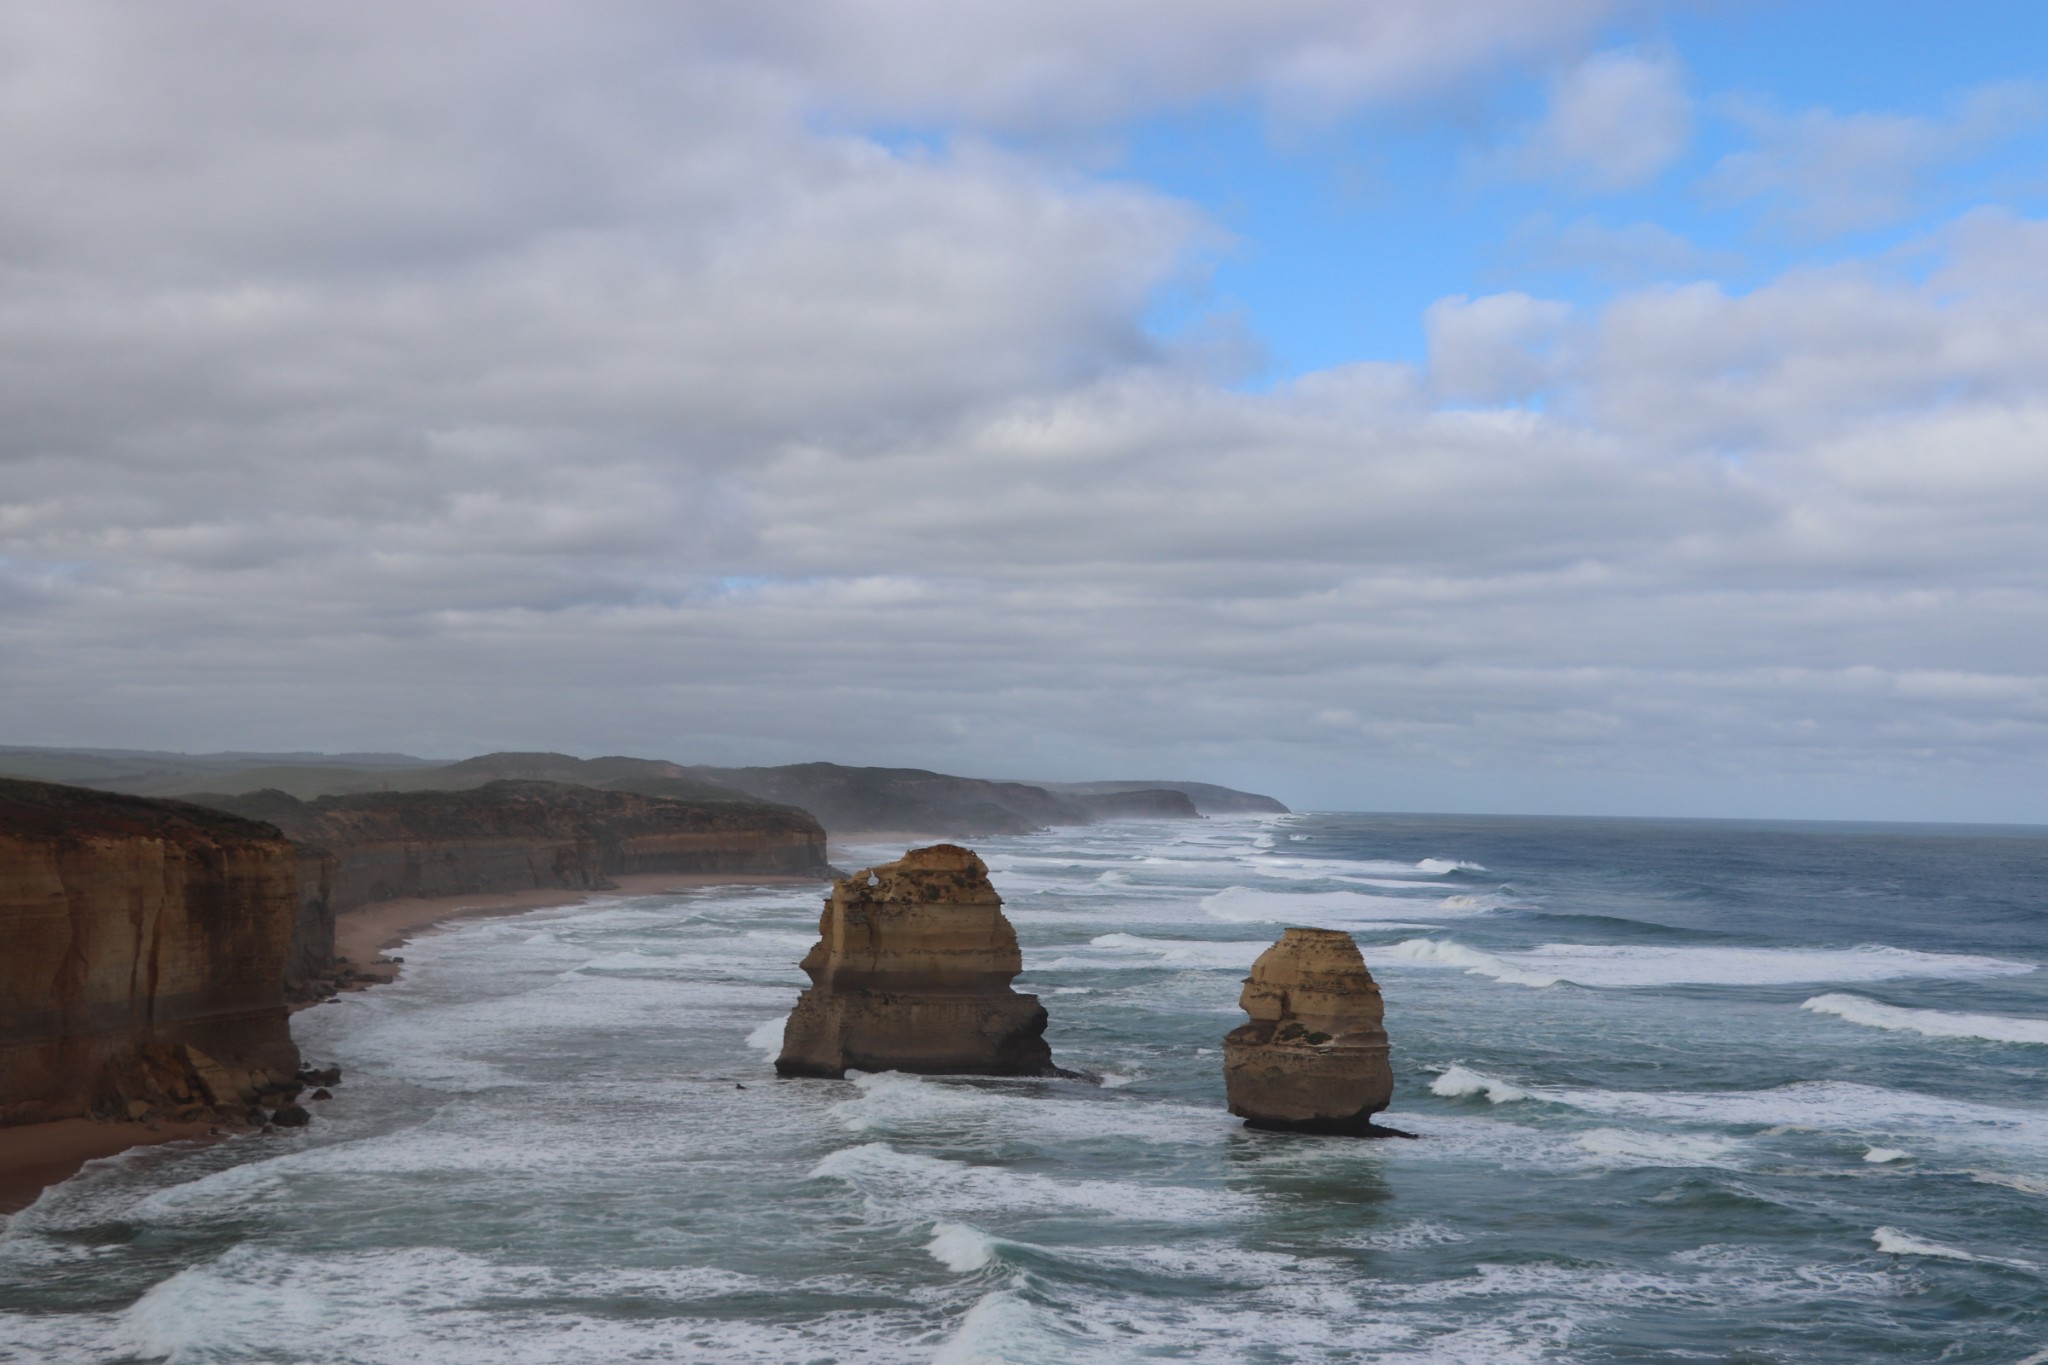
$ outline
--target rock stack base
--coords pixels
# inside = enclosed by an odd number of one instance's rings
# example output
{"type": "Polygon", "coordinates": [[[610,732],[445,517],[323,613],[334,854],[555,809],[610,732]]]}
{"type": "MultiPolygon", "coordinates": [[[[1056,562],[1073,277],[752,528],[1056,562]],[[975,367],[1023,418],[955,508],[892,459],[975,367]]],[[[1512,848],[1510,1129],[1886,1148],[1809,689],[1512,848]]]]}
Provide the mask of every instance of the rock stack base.
{"type": "Polygon", "coordinates": [[[1340,931],[1288,927],[1279,942],[1259,956],[1239,998],[1251,1021],[1226,1035],[1223,1046],[1229,1111],[1259,1129],[1360,1136],[1410,1136],[1372,1124],[1371,1117],[1389,1105],[1393,1084],[1382,996],[1351,936],[1340,931]]]}
{"type": "Polygon", "coordinates": [[[784,1076],[841,1077],[849,1069],[929,1074],[1058,1075],[1043,1035],[1048,1019],[1036,996],[1017,994],[1009,984],[1022,968],[1019,945],[981,860],[969,849],[942,844],[910,851],[899,861],[860,871],[835,883],[820,920],[820,939],[800,964],[814,984],[802,994],[786,1025],[777,1071],[784,1076]]]}

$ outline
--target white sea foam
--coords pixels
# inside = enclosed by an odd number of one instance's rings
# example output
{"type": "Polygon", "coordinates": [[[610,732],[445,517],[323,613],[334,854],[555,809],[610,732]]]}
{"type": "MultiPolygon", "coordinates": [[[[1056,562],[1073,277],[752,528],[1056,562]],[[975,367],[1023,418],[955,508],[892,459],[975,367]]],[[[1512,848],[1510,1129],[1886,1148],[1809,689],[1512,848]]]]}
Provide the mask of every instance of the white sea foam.
{"type": "Polygon", "coordinates": [[[1042,950],[1059,955],[1047,961],[1034,960],[1035,955],[1027,956],[1027,969],[1032,970],[1183,968],[1238,970],[1247,969],[1258,955],[1272,945],[1269,941],[1225,941],[1165,939],[1119,932],[1096,936],[1086,946],[1070,945],[1042,950]]]}
{"type": "Polygon", "coordinates": [[[942,1344],[931,1358],[932,1365],[1017,1365],[1071,1358],[1074,1342],[1072,1334],[1061,1330],[1058,1321],[1011,1290],[1000,1290],[983,1297],[969,1309],[955,1333],[942,1344]]]}
{"type": "Polygon", "coordinates": [[[1489,976],[1504,982],[1535,987],[1546,987],[1558,984],[1564,978],[1553,971],[1527,970],[1516,967],[1509,959],[1511,955],[1495,955],[1446,940],[1413,939],[1380,948],[1379,955],[1413,962],[1462,968],[1469,974],[1489,976]]]}
{"type": "MultiPolygon", "coordinates": [[[[831,1115],[850,1132],[879,1135],[910,1134],[955,1139],[978,1131],[1005,1141],[1026,1139],[1054,1147],[1107,1138],[1150,1145],[1207,1144],[1235,1125],[1219,1109],[1166,1103],[1133,1104],[1106,1102],[1079,1086],[1029,1084],[1019,1088],[979,1084],[969,1081],[887,1072],[852,1076],[859,1094],[830,1106],[831,1115]]],[[[1112,1074],[1104,1078],[1104,1088],[1122,1088],[1134,1078],[1112,1074]]]]}
{"type": "Polygon", "coordinates": [[[1455,967],[1507,983],[1542,988],[1566,982],[1598,988],[1633,988],[1669,985],[1779,985],[1831,981],[1858,982],[1920,977],[1973,979],[2034,972],[2037,964],[1981,955],[1931,953],[1876,944],[1840,949],[1627,945],[1548,944],[1520,952],[1488,952],[1449,940],[1411,939],[1379,950],[1381,955],[1419,963],[1455,967]]]}
{"type": "Polygon", "coordinates": [[[1431,1092],[1441,1097],[1454,1098],[1482,1095],[1494,1104],[1508,1103],[1530,1098],[1531,1092],[1518,1086],[1469,1069],[1459,1064],[1453,1064],[1442,1072],[1430,1085],[1431,1092]]]}
{"type": "Polygon", "coordinates": [[[1416,1220],[1351,1238],[1348,1245],[1361,1248],[1385,1250],[1406,1250],[1425,1247],[1465,1243],[1471,1240],[1467,1235],[1441,1223],[1427,1220],[1416,1220]]]}
{"type": "Polygon", "coordinates": [[[1612,1129],[1596,1129],[1578,1136],[1575,1145],[1613,1165],[1660,1167],[1720,1167],[1738,1164],[1740,1145],[1729,1139],[1706,1135],[1660,1133],[1612,1129]]]}
{"type": "Polygon", "coordinates": [[[1301,858],[1255,854],[1243,858],[1241,862],[1264,876],[1286,879],[1307,880],[1372,878],[1377,880],[1372,884],[1419,889],[1432,884],[1432,880],[1457,871],[1484,872],[1485,868],[1477,863],[1440,859],[1425,859],[1413,864],[1387,860],[1327,859],[1301,858]]]}
{"type": "MultiPolygon", "coordinates": [[[[491,1361],[538,1362],[565,1359],[615,1359],[635,1355],[656,1343],[629,1324],[616,1325],[629,1336],[622,1340],[607,1323],[561,1311],[560,1299],[624,1295],[678,1305],[759,1287],[746,1276],[706,1268],[567,1270],[544,1266],[505,1264],[448,1249],[400,1248],[325,1256],[296,1255],[245,1243],[208,1262],[192,1265],[155,1284],[108,1326],[119,1355],[141,1355],[179,1365],[223,1359],[271,1359],[278,1340],[319,1343],[311,1359],[363,1362],[452,1361],[476,1358],[477,1337],[488,1334],[491,1361]],[[519,1328],[544,1324],[542,1341],[528,1341],[519,1328]],[[479,1320],[476,1303],[496,1301],[487,1323],[479,1320]]],[[[105,1346],[76,1358],[103,1358],[105,1346]]],[[[720,1358],[760,1358],[738,1352],[720,1358]]],[[[661,1324],[669,1337],[676,1319],[661,1324]]]]}
{"type": "Polygon", "coordinates": [[[1882,1226],[1875,1229],[1872,1235],[1873,1241],[1879,1251],[1894,1255],[1910,1255],[1973,1262],[1985,1262],[1991,1259],[1957,1248],[1919,1238],[1893,1227],[1882,1226]]]}
{"type": "Polygon", "coordinates": [[[927,1250],[933,1258],[950,1270],[965,1273],[984,1268],[996,1257],[997,1239],[967,1224],[951,1222],[934,1223],[927,1250]]]}
{"type": "Polygon", "coordinates": [[[2033,1195],[2048,1196],[2048,1178],[1992,1171],[1977,1170],[1970,1172],[1973,1182],[1994,1185],[2033,1195]]]}
{"type": "Polygon", "coordinates": [[[1680,1124],[1753,1127],[1759,1130],[1826,1132],[1857,1137],[1874,1146],[1893,1147],[1899,1138],[1909,1138],[1915,1149],[1996,1153],[1998,1158],[2036,1162],[2048,1158],[2048,1111],[1995,1106],[1848,1082],[1808,1082],[1754,1091],[1711,1091],[1635,1092],[1566,1087],[1527,1086],[1532,1099],[1569,1106],[1603,1118],[1680,1124]]]}
{"type": "MultiPolygon", "coordinates": [[[[1975,1153],[2028,1163],[2048,1159],[2048,1111],[2002,1107],[1847,1082],[1809,1082],[1751,1091],[1629,1091],[1529,1084],[1511,1085],[1458,1065],[1441,1073],[1431,1090],[1450,1098],[1483,1095],[1497,1104],[1517,1099],[1564,1106],[1601,1119],[1695,1128],[1750,1128],[1763,1138],[1796,1133],[1830,1133],[1861,1139],[1873,1152],[1872,1163],[1914,1159],[1914,1153],[1896,1145],[1904,1137],[1918,1150],[1943,1149],[1959,1155],[1975,1153]],[[1495,1085],[1506,1085],[1507,1095],[1495,1095],[1495,1085]]],[[[1487,1120],[1484,1131],[1460,1130],[1463,1144],[1508,1141],[1498,1120],[1487,1120]]],[[[2028,1179],[1982,1171],[1977,1176],[1996,1184],[2028,1179]]],[[[1413,1125],[1424,1127],[1447,1116],[1407,1115],[1413,1125]]],[[[1736,1154],[1732,1149],[1708,1153],[1712,1165],[1736,1154]]],[[[2033,1193],[2048,1193],[2047,1180],[2033,1193]]]]}
{"type": "Polygon", "coordinates": [[[1849,1022],[1880,1029],[1912,1032],[1939,1038],[1973,1039],[2009,1043],[2048,1044],[2048,1020],[1998,1015],[1954,1012],[1893,1006],[1851,994],[1831,993],[1805,1000],[1801,1008],[1816,1013],[1834,1015],[1849,1022]]]}
{"type": "Polygon", "coordinates": [[[872,1142],[829,1154],[813,1166],[810,1178],[839,1180],[862,1193],[876,1218],[954,1221],[959,1215],[996,1210],[1037,1213],[1079,1210],[1105,1217],[1142,1222],[1195,1223],[1231,1216],[1249,1205],[1247,1197],[1227,1192],[1147,1182],[1057,1178],[1043,1174],[949,1160],[900,1151],[886,1143],[872,1142]]]}
{"type": "MultiPolygon", "coordinates": [[[[169,1352],[170,1365],[225,1359],[271,1359],[279,1338],[309,1350],[300,1358],[363,1365],[464,1365],[483,1359],[498,1365],[557,1365],[565,1361],[677,1358],[766,1365],[825,1354],[837,1361],[877,1365],[899,1360],[922,1324],[902,1310],[880,1309],[842,1319],[787,1325],[721,1314],[691,1317],[693,1300],[764,1287],[718,1271],[650,1272],[608,1267],[602,1272],[577,1276],[537,1266],[494,1266],[469,1259],[466,1264],[427,1268],[424,1282],[384,1273],[359,1262],[312,1262],[304,1270],[335,1272],[330,1280],[297,1275],[323,1311],[312,1319],[274,1318],[256,1323],[259,1350],[248,1354],[186,1348],[169,1352]],[[617,1297],[662,1302],[666,1311],[647,1314],[578,1310],[575,1301],[617,1297]]],[[[401,1256],[399,1267],[419,1269],[401,1256]]]]}
{"type": "Polygon", "coordinates": [[[1911,1154],[1901,1149],[1878,1146],[1869,1146],[1862,1159],[1867,1163],[1876,1164],[1887,1164],[1910,1160],[1911,1154]]]}
{"type": "Polygon", "coordinates": [[[772,1054],[779,1054],[783,1046],[785,1029],[787,1020],[786,1016],[779,1016],[763,1022],[748,1033],[744,1041],[746,1046],[772,1054]]]}
{"type": "Polygon", "coordinates": [[[1204,898],[1201,903],[1208,917],[1226,922],[1283,924],[1322,927],[1374,926],[1410,929],[1435,927],[1415,922],[1418,917],[1432,919],[1463,918],[1495,908],[1468,897],[1453,897],[1438,901],[1399,897],[1377,896],[1359,892],[1275,892],[1234,885],[1204,898]]]}

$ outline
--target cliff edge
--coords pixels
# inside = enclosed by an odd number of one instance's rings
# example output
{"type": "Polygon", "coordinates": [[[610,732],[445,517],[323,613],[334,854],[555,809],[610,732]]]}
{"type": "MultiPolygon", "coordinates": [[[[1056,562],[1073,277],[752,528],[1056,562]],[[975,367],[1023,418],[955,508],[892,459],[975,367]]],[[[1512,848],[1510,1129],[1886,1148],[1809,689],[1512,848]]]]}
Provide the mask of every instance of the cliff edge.
{"type": "Polygon", "coordinates": [[[292,936],[298,853],[274,828],[207,808],[37,782],[0,779],[0,1035],[0,1125],[85,1116],[243,1119],[259,1095],[293,1089],[299,1059],[288,1028],[283,989],[292,936]]]}
{"type": "Polygon", "coordinates": [[[823,827],[801,810],[754,801],[710,800],[606,790],[562,782],[495,780],[470,789],[366,793],[301,800],[279,790],[194,797],[209,807],[275,825],[297,845],[299,869],[290,980],[294,993],[312,993],[334,970],[334,916],[388,900],[499,893],[548,888],[603,890],[614,876],[644,873],[829,876],[823,827]]]}

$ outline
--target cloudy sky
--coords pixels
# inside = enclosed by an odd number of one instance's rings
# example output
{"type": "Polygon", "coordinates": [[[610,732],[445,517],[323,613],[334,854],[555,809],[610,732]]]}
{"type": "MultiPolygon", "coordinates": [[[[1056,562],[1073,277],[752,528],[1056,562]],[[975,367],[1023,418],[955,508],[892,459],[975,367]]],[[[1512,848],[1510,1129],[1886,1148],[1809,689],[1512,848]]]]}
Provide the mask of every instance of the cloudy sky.
{"type": "Polygon", "coordinates": [[[2028,1],[1659,5],[1612,0],[815,0],[612,3],[9,0],[0,19],[0,743],[178,748],[628,751],[694,761],[895,763],[992,777],[1206,777],[1318,807],[2048,821],[2048,10],[2028,1]]]}

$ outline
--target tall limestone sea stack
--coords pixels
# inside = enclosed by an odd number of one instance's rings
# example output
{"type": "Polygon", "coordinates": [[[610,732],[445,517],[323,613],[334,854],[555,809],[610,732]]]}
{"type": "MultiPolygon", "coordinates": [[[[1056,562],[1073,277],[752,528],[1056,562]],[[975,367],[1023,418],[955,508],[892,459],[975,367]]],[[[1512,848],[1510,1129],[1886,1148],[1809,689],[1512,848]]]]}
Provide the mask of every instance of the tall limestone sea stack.
{"type": "Polygon", "coordinates": [[[1224,1038],[1224,1066],[1229,1109],[1253,1128],[1365,1136],[1395,1134],[1369,1121],[1391,1101],[1393,1081],[1381,993],[1350,934],[1317,928],[1287,928],[1279,942],[1258,957],[1240,995],[1240,1005],[1252,1018],[1224,1038]]]}
{"type": "Polygon", "coordinates": [[[1043,1035],[1048,1017],[1035,996],[1017,994],[1009,985],[1022,968],[1019,944],[981,859],[965,847],[941,844],[909,851],[899,861],[863,870],[837,882],[820,918],[820,938],[801,963],[814,985],[802,994],[786,1025],[777,1071],[784,1076],[840,1077],[849,1069],[930,1074],[1058,1075],[1043,1035]]]}

